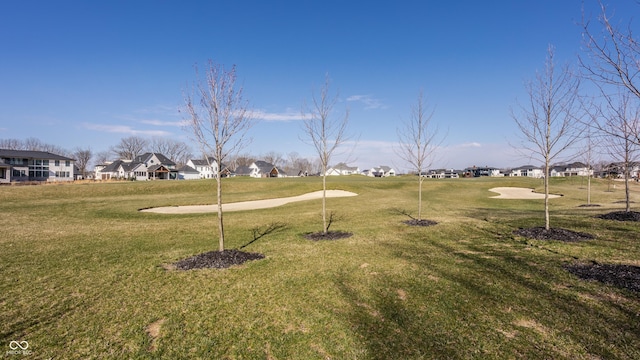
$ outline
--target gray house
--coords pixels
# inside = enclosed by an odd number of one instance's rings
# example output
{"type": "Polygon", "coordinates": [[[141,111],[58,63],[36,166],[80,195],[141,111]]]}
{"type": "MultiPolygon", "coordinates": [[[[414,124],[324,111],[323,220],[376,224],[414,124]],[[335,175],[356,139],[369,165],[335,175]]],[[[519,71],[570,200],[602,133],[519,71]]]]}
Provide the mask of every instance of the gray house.
{"type": "Polygon", "coordinates": [[[0,149],[0,183],[20,182],[29,181],[45,181],[49,182],[62,181],[73,181],[75,176],[74,171],[75,160],[64,156],[41,151],[14,150],[0,149]]]}

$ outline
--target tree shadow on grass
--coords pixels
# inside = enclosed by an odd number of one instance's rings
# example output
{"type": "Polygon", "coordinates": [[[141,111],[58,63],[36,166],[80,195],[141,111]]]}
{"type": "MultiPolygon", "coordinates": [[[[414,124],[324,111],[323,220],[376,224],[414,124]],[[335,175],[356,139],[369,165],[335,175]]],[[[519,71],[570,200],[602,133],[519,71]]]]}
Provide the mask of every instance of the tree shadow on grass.
{"type": "Polygon", "coordinates": [[[362,281],[344,274],[336,280],[337,286],[348,303],[346,318],[367,348],[367,357],[376,359],[399,358],[565,358],[569,357],[640,358],[640,327],[637,316],[640,306],[634,299],[618,295],[609,295],[612,290],[604,289],[591,290],[589,286],[573,288],[559,265],[555,267],[558,255],[537,259],[513,242],[502,247],[493,243],[458,243],[426,239],[410,242],[388,244],[390,253],[396,254],[399,261],[409,263],[414,274],[401,276],[378,274],[365,286],[362,281]],[[598,299],[596,304],[584,299],[598,299]]]}

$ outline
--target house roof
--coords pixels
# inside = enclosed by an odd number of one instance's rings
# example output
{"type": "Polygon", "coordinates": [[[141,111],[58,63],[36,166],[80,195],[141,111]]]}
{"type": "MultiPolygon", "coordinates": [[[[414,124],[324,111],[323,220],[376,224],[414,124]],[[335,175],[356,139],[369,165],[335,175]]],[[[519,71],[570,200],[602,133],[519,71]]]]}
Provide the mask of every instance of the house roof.
{"type": "Polygon", "coordinates": [[[117,172],[118,170],[118,169],[123,162],[122,160],[117,160],[105,166],[101,171],[102,172],[108,173],[109,172],[117,172]]]}
{"type": "Polygon", "coordinates": [[[179,169],[178,168],[178,172],[188,174],[199,174],[199,171],[187,165],[185,165],[179,169]]]}
{"type": "Polygon", "coordinates": [[[209,157],[207,161],[207,159],[190,159],[193,164],[197,166],[209,166],[209,164],[213,164],[215,161],[216,160],[212,157],[209,157]]]}
{"type": "Polygon", "coordinates": [[[259,168],[262,173],[269,173],[275,166],[272,164],[265,161],[264,161],[258,160],[260,161],[255,161],[254,164],[259,168]]]}
{"type": "Polygon", "coordinates": [[[342,162],[337,164],[332,167],[333,169],[342,170],[346,170],[357,171],[359,167],[355,166],[348,166],[346,163],[342,162]]]}
{"type": "Polygon", "coordinates": [[[59,155],[47,152],[41,151],[17,150],[4,149],[0,149],[0,158],[27,158],[34,159],[57,160],[66,160],[75,161],[74,159],[59,155]]]}
{"type": "Polygon", "coordinates": [[[541,171],[541,167],[537,166],[529,165],[525,165],[515,168],[513,168],[512,171],[515,170],[529,170],[540,169],[541,171]]]}
{"type": "Polygon", "coordinates": [[[237,175],[250,175],[251,173],[251,168],[250,168],[247,166],[240,166],[236,168],[235,173],[237,175]]]}
{"type": "Polygon", "coordinates": [[[133,162],[139,162],[146,163],[155,155],[160,162],[161,164],[168,165],[175,165],[175,163],[171,160],[162,154],[160,153],[146,153],[141,155],[140,155],[133,159],[133,162]]]}

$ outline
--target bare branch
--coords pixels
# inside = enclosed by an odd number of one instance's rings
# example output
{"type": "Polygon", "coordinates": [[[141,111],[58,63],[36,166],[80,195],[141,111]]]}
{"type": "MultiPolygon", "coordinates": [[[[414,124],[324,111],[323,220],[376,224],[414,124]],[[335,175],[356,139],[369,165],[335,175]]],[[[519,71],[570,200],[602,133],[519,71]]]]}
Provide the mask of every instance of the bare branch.
{"type": "Polygon", "coordinates": [[[348,123],[349,113],[347,108],[343,117],[333,117],[333,110],[338,100],[338,95],[331,96],[330,91],[330,80],[328,74],[325,78],[325,83],[317,97],[315,93],[312,94],[312,107],[308,110],[303,110],[304,114],[303,129],[306,136],[306,141],[314,147],[320,161],[323,184],[322,211],[323,219],[323,231],[326,235],[328,228],[326,214],[326,174],[329,163],[337,148],[348,140],[349,136],[346,131],[348,123]]]}
{"type": "Polygon", "coordinates": [[[554,59],[554,47],[549,46],[544,72],[536,74],[535,80],[526,83],[526,89],[529,96],[529,106],[519,105],[519,113],[512,112],[512,116],[520,131],[521,135],[522,148],[516,150],[529,152],[529,156],[543,162],[545,169],[545,228],[549,230],[548,197],[548,181],[551,163],[568,150],[580,140],[584,127],[582,119],[583,113],[579,101],[579,91],[580,83],[579,78],[575,76],[567,65],[557,71],[554,59]]]}
{"type": "MultiPolygon", "coordinates": [[[[212,155],[216,164],[208,164],[217,169],[230,156],[237,153],[247,144],[246,135],[253,123],[247,103],[243,98],[241,87],[236,86],[236,70],[235,66],[228,70],[210,60],[204,78],[201,79],[196,65],[196,86],[184,95],[184,106],[181,111],[186,115],[187,127],[202,152],[203,157],[209,161],[212,155]]],[[[219,234],[219,250],[224,251],[224,233],[222,205],[221,171],[216,171],[219,234]]]]}

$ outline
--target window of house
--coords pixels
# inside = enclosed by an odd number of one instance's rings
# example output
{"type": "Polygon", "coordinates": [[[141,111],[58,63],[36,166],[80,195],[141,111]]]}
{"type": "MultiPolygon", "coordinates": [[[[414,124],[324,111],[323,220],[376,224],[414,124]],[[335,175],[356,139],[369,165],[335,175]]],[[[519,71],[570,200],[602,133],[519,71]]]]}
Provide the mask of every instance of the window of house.
{"type": "Polygon", "coordinates": [[[70,165],[70,161],[68,160],[66,161],[65,162],[65,166],[69,167],[70,165]]]}
{"type": "Polygon", "coordinates": [[[55,166],[60,166],[60,161],[59,160],[55,160],[55,166]]]}

